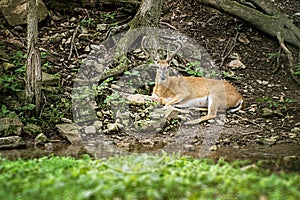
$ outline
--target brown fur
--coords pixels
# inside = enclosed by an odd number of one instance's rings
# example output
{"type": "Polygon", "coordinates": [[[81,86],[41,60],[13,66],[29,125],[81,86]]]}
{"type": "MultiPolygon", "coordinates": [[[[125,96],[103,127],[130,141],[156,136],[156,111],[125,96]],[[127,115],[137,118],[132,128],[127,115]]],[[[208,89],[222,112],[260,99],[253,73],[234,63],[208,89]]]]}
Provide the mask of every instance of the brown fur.
{"type": "MultiPolygon", "coordinates": [[[[161,73],[157,70],[156,82],[155,86],[153,90],[153,94],[159,97],[161,103],[167,106],[170,105],[176,105],[185,103],[193,99],[209,97],[212,99],[211,107],[207,109],[209,109],[207,116],[202,117],[199,119],[190,122],[188,123],[193,124],[205,121],[216,117],[217,111],[223,108],[223,109],[234,108],[238,106],[242,102],[241,108],[244,108],[244,100],[241,94],[237,91],[235,87],[231,85],[228,81],[224,80],[218,80],[200,77],[187,77],[183,76],[179,77],[169,77],[168,72],[166,74],[166,80],[161,82],[160,77],[161,73]]],[[[169,70],[163,68],[168,68],[168,62],[160,61],[160,69],[169,70]]]]}

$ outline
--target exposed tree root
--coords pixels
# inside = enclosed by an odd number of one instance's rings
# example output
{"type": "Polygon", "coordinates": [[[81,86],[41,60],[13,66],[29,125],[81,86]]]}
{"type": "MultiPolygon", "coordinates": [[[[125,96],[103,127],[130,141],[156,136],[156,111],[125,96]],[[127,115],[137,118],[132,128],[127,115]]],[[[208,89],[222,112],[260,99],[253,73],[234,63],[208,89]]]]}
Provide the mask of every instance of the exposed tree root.
{"type": "Polygon", "coordinates": [[[294,59],[291,52],[286,46],[284,43],[284,41],[280,33],[278,31],[277,36],[277,38],[279,42],[281,48],[286,54],[288,58],[289,64],[290,73],[294,81],[297,82],[298,85],[300,85],[300,81],[295,75],[295,73],[293,69],[294,67],[294,59]]]}
{"type": "Polygon", "coordinates": [[[273,4],[266,0],[241,0],[237,1],[229,0],[198,0],[198,2],[203,3],[207,5],[212,6],[220,10],[237,17],[251,24],[258,29],[270,35],[270,36],[277,37],[278,32],[282,33],[283,40],[299,48],[300,48],[300,30],[293,22],[288,16],[273,6],[273,4]]]}

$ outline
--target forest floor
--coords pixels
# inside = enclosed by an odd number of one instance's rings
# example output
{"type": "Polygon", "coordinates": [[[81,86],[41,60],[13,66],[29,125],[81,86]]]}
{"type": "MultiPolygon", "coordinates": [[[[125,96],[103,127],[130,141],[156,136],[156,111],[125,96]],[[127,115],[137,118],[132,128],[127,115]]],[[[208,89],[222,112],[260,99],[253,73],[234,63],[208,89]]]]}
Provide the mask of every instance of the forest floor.
{"type": "MultiPolygon", "coordinates": [[[[300,142],[300,133],[291,130],[300,126],[299,104],[300,87],[292,80],[288,67],[287,57],[283,52],[278,59],[279,46],[277,40],[258,31],[250,25],[238,19],[211,8],[192,1],[174,2],[164,6],[161,22],[162,28],[170,28],[170,25],[178,31],[196,40],[210,54],[218,69],[230,83],[234,85],[244,97],[246,104],[245,109],[241,112],[229,114],[227,119],[221,130],[218,130],[218,137],[215,143],[216,147],[232,147],[237,148],[250,145],[262,145],[287,144],[299,146],[300,142]],[[238,54],[245,67],[233,69],[228,66],[234,53],[238,54]],[[277,57],[279,62],[277,66],[277,57]]],[[[58,6],[46,1],[51,16],[39,25],[39,36],[41,44],[41,50],[48,53],[43,59],[43,69],[50,74],[58,74],[61,79],[59,88],[55,91],[46,91],[51,94],[47,96],[42,116],[42,120],[38,120],[47,136],[52,139],[61,139],[54,125],[62,122],[67,118],[72,119],[71,97],[73,82],[81,62],[91,50],[87,47],[92,44],[97,45],[102,43],[110,26],[126,24],[134,15],[133,9],[120,6],[98,7],[90,6],[84,7],[75,4],[58,6]],[[72,44],[76,45],[77,52],[69,49],[72,44]]],[[[105,140],[122,149],[129,151],[145,151],[159,149],[175,141],[183,145],[181,151],[192,151],[201,146],[212,122],[208,122],[195,126],[183,126],[177,120],[175,125],[168,129],[152,134],[137,136],[132,133],[124,131],[110,133],[102,132],[105,140]]],[[[25,53],[26,33],[26,27],[9,27],[2,16],[1,21],[4,28],[0,32],[0,38],[5,46],[2,50],[13,57],[16,53],[16,49],[25,53]]],[[[295,0],[276,5],[285,13],[292,14],[299,12],[299,3],[295,0]]],[[[104,128],[109,123],[104,120],[108,117],[104,114],[98,117],[104,128]]],[[[110,94],[103,92],[107,96],[99,99],[105,100],[110,94]]],[[[154,85],[150,86],[149,93],[154,85]]]]}

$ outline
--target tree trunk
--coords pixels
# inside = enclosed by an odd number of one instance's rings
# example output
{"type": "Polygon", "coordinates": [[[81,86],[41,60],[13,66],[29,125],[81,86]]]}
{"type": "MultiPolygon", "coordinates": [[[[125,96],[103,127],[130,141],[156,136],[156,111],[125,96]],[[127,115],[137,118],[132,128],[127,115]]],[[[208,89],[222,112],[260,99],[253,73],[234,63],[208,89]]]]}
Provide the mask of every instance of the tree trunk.
{"type": "Polygon", "coordinates": [[[27,43],[28,41],[27,47],[27,51],[28,57],[26,63],[26,96],[27,104],[35,103],[35,111],[37,116],[40,112],[41,98],[41,79],[42,81],[40,54],[37,44],[38,40],[38,28],[37,9],[37,5],[38,1],[34,0],[27,0],[27,43]]]}
{"type": "Polygon", "coordinates": [[[130,28],[132,29],[142,27],[158,27],[161,13],[162,5],[162,0],[143,0],[137,13],[134,18],[129,24],[130,28]]]}
{"type": "Polygon", "coordinates": [[[146,28],[153,27],[158,27],[161,13],[162,5],[162,0],[143,0],[140,5],[139,9],[135,16],[128,24],[130,28],[126,34],[121,38],[117,45],[115,55],[115,59],[119,61],[118,65],[115,69],[111,69],[107,74],[111,74],[116,75],[116,68],[118,74],[120,74],[127,70],[128,66],[128,59],[125,58],[130,46],[140,37],[146,34],[155,37],[155,29],[147,29],[148,32],[145,32],[146,28]],[[142,28],[145,28],[144,31],[142,28]]]}
{"type": "Polygon", "coordinates": [[[251,24],[256,28],[276,38],[277,34],[280,33],[285,41],[299,48],[300,48],[300,29],[294,25],[292,20],[290,19],[283,13],[272,5],[269,0],[215,0],[196,0],[199,2],[207,5],[212,6],[231,15],[238,17],[247,22],[251,24]]]}

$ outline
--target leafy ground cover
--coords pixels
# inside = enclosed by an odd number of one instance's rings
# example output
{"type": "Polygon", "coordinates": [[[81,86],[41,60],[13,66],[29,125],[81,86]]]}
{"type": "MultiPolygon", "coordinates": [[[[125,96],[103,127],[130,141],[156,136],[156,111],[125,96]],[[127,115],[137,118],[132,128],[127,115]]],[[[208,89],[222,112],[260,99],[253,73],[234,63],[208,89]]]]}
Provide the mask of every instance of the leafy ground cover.
{"type": "Polygon", "coordinates": [[[0,160],[0,199],[36,199],[291,199],[300,199],[300,175],[293,173],[273,173],[266,170],[262,170],[256,165],[250,165],[246,162],[235,162],[230,164],[222,160],[215,162],[211,160],[203,159],[193,159],[188,157],[168,156],[154,156],[144,154],[140,155],[132,155],[120,157],[113,157],[109,159],[93,160],[87,156],[80,159],[76,159],[71,157],[45,157],[37,159],[12,161],[2,158],[0,160]]]}

